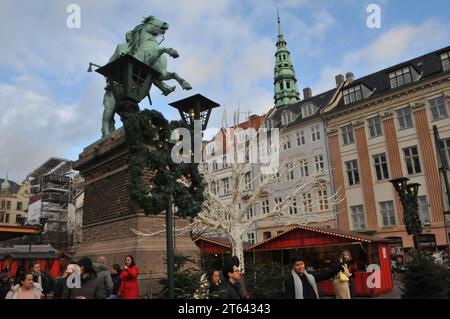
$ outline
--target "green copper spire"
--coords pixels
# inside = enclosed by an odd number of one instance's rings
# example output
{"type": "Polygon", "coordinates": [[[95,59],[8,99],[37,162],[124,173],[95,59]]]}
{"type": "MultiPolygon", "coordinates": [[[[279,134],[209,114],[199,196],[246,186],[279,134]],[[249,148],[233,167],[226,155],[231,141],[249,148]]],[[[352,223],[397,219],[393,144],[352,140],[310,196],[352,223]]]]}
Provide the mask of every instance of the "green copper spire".
{"type": "Polygon", "coordinates": [[[281,31],[281,23],[279,13],[277,8],[278,38],[276,45],[277,49],[275,55],[276,59],[274,71],[274,99],[276,107],[283,107],[294,103],[300,100],[300,96],[298,91],[297,82],[295,75],[295,70],[290,58],[290,52],[287,48],[287,43],[281,31]]]}
{"type": "Polygon", "coordinates": [[[4,190],[9,190],[10,188],[10,184],[8,180],[8,173],[6,173],[6,177],[2,184],[1,185],[1,189],[4,190]]]}

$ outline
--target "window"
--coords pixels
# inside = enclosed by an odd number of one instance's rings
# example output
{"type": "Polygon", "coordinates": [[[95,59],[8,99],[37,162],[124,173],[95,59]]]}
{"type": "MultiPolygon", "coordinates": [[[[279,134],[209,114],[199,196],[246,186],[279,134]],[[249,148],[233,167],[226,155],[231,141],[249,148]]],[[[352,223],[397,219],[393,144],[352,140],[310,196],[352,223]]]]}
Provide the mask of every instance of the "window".
{"type": "Polygon", "coordinates": [[[316,171],[323,170],[324,168],[324,164],[323,155],[319,155],[314,157],[315,159],[315,163],[316,171]]]}
{"type": "Polygon", "coordinates": [[[362,95],[361,85],[356,85],[358,86],[351,87],[345,90],[343,90],[344,104],[347,105],[363,99],[363,93],[362,95]]]}
{"type": "Polygon", "coordinates": [[[251,172],[247,172],[246,174],[245,172],[244,178],[245,190],[250,190],[252,187],[252,183],[251,172]]]}
{"type": "Polygon", "coordinates": [[[276,209],[279,208],[280,204],[281,206],[282,201],[282,197],[278,197],[274,198],[276,209]]]}
{"type": "Polygon", "coordinates": [[[292,112],[288,111],[284,111],[286,112],[282,113],[281,119],[282,121],[282,125],[286,125],[290,123],[292,120],[292,112]]]}
{"type": "Polygon", "coordinates": [[[424,223],[431,223],[430,213],[429,210],[429,206],[428,201],[426,196],[418,196],[418,209],[419,217],[423,224],[424,223]]]}
{"type": "Polygon", "coordinates": [[[297,203],[296,199],[294,198],[292,202],[290,207],[289,208],[289,213],[290,215],[294,215],[298,214],[297,203]]]}
{"type": "Polygon", "coordinates": [[[265,200],[263,201],[262,202],[262,213],[264,214],[268,214],[270,211],[269,200],[265,200]]]}
{"type": "Polygon", "coordinates": [[[396,226],[396,219],[393,201],[385,201],[379,203],[381,216],[382,218],[382,223],[383,227],[389,227],[396,226]]]}
{"type": "Polygon", "coordinates": [[[6,209],[9,210],[11,209],[11,201],[7,201],[7,205],[6,209]]]}
{"type": "Polygon", "coordinates": [[[306,159],[302,159],[304,160],[300,160],[300,165],[299,163],[300,170],[300,174],[302,178],[305,177],[309,176],[308,165],[308,163],[306,159]]]}
{"type": "Polygon", "coordinates": [[[269,231],[267,232],[263,232],[263,240],[267,240],[271,238],[271,232],[269,231]]]}
{"type": "Polygon", "coordinates": [[[381,120],[380,116],[376,116],[367,120],[369,129],[370,137],[374,138],[382,135],[381,120]]]}
{"type": "Polygon", "coordinates": [[[315,126],[311,128],[311,137],[312,141],[319,141],[320,139],[320,131],[319,126],[315,126]]]}
{"type": "Polygon", "coordinates": [[[7,201],[3,200],[1,202],[1,209],[5,209],[6,207],[6,202],[7,201]]]}
{"type": "Polygon", "coordinates": [[[429,101],[430,109],[432,117],[433,120],[437,120],[445,118],[449,117],[448,116],[446,101],[446,96],[442,96],[437,98],[432,99],[429,101]]]}
{"type": "Polygon", "coordinates": [[[407,170],[409,175],[411,175],[421,173],[421,167],[418,153],[417,146],[413,146],[411,147],[405,148],[403,149],[404,153],[407,170]]]}
{"type": "Polygon", "coordinates": [[[302,193],[303,203],[303,208],[305,213],[311,213],[312,211],[312,202],[311,193],[304,193],[303,195],[302,193]]]}
{"type": "Polygon", "coordinates": [[[255,216],[255,214],[253,206],[251,206],[247,211],[247,219],[250,219],[255,216]]]}
{"type": "Polygon", "coordinates": [[[17,202],[16,209],[17,211],[21,211],[23,208],[23,206],[22,202],[17,202]]]}
{"type": "Polygon", "coordinates": [[[319,189],[317,192],[317,196],[319,204],[319,210],[321,211],[328,210],[329,208],[327,193],[327,190],[325,189],[319,189]]]}
{"type": "Polygon", "coordinates": [[[388,180],[389,178],[388,168],[387,164],[386,153],[383,153],[379,154],[373,155],[373,157],[375,169],[377,181],[388,180]]]}
{"type": "Polygon", "coordinates": [[[309,103],[304,105],[303,105],[301,109],[302,111],[302,116],[303,118],[308,117],[313,115],[315,111],[315,108],[313,104],[309,103]]]}
{"type": "Polygon", "coordinates": [[[255,244],[255,237],[256,237],[254,232],[250,232],[252,233],[247,233],[247,242],[252,243],[250,244],[255,244]]]}
{"type": "Polygon", "coordinates": [[[289,136],[284,136],[282,140],[282,145],[284,150],[290,149],[291,145],[290,143],[290,139],[289,136]]]}
{"type": "Polygon", "coordinates": [[[353,160],[345,162],[346,170],[348,178],[348,182],[349,186],[357,185],[360,184],[359,174],[357,160],[353,160]]]}
{"type": "Polygon", "coordinates": [[[441,147],[445,155],[447,161],[447,165],[450,165],[450,138],[446,138],[448,139],[443,139],[442,142],[441,147]]]}
{"type": "Polygon", "coordinates": [[[214,160],[213,163],[213,171],[219,170],[218,169],[218,165],[217,161],[214,160]]]}
{"type": "Polygon", "coordinates": [[[351,215],[352,219],[353,229],[357,230],[361,230],[366,228],[365,217],[364,212],[363,205],[357,205],[355,206],[351,206],[351,215]]]}
{"type": "Polygon", "coordinates": [[[447,52],[440,55],[443,68],[444,71],[446,71],[450,70],[450,52],[447,52]]]}
{"type": "Polygon", "coordinates": [[[300,146],[305,144],[305,135],[303,130],[301,131],[296,133],[296,135],[297,145],[300,146]]]}
{"type": "Polygon", "coordinates": [[[408,84],[412,82],[412,76],[410,67],[405,67],[401,69],[391,73],[389,73],[390,84],[392,89],[399,87],[403,85],[408,84]]]}
{"type": "Polygon", "coordinates": [[[289,89],[290,89],[290,81],[287,81],[286,84],[286,88],[289,89]]]}
{"type": "Polygon", "coordinates": [[[287,174],[286,176],[288,181],[294,179],[294,176],[293,163],[291,162],[287,163],[286,162],[287,174]]]}
{"type": "Polygon", "coordinates": [[[341,131],[343,143],[345,145],[353,144],[354,142],[353,127],[351,124],[341,128],[341,131]]]}
{"type": "Polygon", "coordinates": [[[398,120],[399,129],[404,129],[411,128],[413,127],[413,123],[411,111],[410,107],[407,107],[396,111],[398,120]]]}
{"type": "Polygon", "coordinates": [[[222,179],[223,193],[225,195],[229,194],[229,178],[224,178],[226,179],[222,179]]]}
{"type": "Polygon", "coordinates": [[[11,214],[7,213],[5,215],[5,223],[9,223],[10,221],[10,215],[11,214]]]}

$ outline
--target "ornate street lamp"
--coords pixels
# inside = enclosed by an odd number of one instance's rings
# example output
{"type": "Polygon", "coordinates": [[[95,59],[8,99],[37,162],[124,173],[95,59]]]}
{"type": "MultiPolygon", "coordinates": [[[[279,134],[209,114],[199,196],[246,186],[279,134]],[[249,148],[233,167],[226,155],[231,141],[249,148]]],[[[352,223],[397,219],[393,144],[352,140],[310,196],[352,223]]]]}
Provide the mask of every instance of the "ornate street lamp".
{"type": "Polygon", "coordinates": [[[390,181],[398,194],[400,200],[404,211],[404,219],[405,227],[407,231],[408,235],[413,235],[414,247],[417,250],[419,247],[419,236],[423,231],[422,224],[419,217],[418,210],[418,204],[417,200],[419,187],[422,186],[418,183],[414,183],[408,184],[409,179],[405,177],[394,179],[390,181]]]}
{"type": "Polygon", "coordinates": [[[207,98],[200,94],[196,94],[187,98],[168,104],[177,109],[184,123],[188,125],[193,131],[194,127],[194,120],[201,120],[202,130],[206,129],[212,109],[220,106],[219,104],[207,98]]]}
{"type": "Polygon", "coordinates": [[[129,102],[136,105],[148,95],[153,79],[161,74],[129,54],[125,54],[96,70],[96,71],[107,78],[107,82],[110,87],[115,100],[120,104],[125,104],[129,102]]]}
{"type": "MultiPolygon", "coordinates": [[[[201,127],[202,131],[206,129],[212,109],[218,107],[219,104],[207,98],[200,94],[197,94],[189,97],[169,104],[178,110],[183,122],[194,132],[195,122],[197,120],[201,120],[201,127]]],[[[172,199],[170,196],[166,214],[166,221],[167,229],[166,233],[167,251],[167,268],[168,280],[169,298],[174,298],[174,248],[173,225],[172,199]]],[[[193,146],[194,142],[194,138],[191,134],[191,164],[194,164],[194,150],[193,146]]]]}

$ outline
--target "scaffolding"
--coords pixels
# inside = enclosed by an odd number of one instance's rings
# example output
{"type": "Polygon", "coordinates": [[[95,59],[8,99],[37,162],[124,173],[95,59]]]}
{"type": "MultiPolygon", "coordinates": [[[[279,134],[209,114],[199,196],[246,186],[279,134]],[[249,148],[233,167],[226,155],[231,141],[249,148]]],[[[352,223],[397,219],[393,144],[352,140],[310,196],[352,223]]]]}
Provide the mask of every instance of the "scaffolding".
{"type": "Polygon", "coordinates": [[[31,194],[40,198],[41,202],[40,212],[40,216],[48,218],[45,234],[51,245],[56,248],[66,250],[69,243],[69,235],[67,230],[67,226],[69,207],[73,200],[72,193],[73,179],[67,175],[67,171],[62,165],[58,165],[58,168],[64,168],[59,171],[55,169],[50,170],[51,173],[39,176],[35,176],[31,183],[31,194]]]}

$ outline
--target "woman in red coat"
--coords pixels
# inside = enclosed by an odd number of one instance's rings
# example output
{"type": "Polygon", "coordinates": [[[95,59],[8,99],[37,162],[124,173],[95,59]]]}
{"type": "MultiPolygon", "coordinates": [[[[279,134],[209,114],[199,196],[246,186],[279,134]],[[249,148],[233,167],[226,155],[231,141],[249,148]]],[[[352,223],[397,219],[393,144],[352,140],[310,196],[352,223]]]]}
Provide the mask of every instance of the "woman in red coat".
{"type": "Polygon", "coordinates": [[[138,293],[139,291],[137,279],[139,273],[138,268],[135,264],[133,256],[127,255],[124,261],[124,266],[122,267],[122,271],[120,275],[121,283],[119,291],[119,295],[121,299],[139,299],[138,293]]]}

